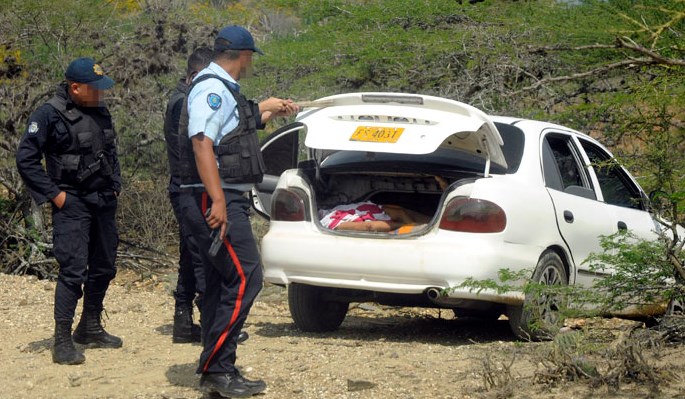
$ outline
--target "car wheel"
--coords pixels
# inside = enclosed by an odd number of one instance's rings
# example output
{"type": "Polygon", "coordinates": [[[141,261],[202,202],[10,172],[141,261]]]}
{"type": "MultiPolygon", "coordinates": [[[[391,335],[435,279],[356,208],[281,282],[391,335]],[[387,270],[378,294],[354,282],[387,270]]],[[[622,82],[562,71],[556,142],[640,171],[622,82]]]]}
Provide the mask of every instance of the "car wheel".
{"type": "Polygon", "coordinates": [[[301,284],[297,284],[293,283],[288,286],[288,301],[291,315],[297,327],[303,331],[308,332],[324,332],[336,330],[342,323],[347,313],[349,305],[347,302],[329,300],[325,298],[325,288],[301,284]]]}
{"type": "MultiPolygon", "coordinates": [[[[527,294],[523,305],[508,307],[507,312],[511,329],[519,338],[527,340],[544,340],[551,339],[559,330],[563,321],[559,311],[563,305],[563,298],[550,293],[534,292],[527,294]]],[[[532,277],[532,281],[545,285],[568,285],[568,276],[562,260],[556,252],[548,250],[541,255],[532,277]]]]}

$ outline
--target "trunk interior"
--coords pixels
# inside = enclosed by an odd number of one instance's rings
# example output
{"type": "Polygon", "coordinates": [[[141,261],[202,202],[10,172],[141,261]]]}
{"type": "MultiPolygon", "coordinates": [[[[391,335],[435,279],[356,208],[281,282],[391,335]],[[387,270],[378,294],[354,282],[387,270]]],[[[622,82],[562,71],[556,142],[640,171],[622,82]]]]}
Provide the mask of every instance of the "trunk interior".
{"type": "MultiPolygon", "coordinates": [[[[358,203],[368,201],[378,205],[400,207],[414,216],[416,228],[410,232],[418,233],[426,226],[431,224],[442,203],[443,189],[436,176],[440,176],[447,185],[464,178],[474,179],[474,173],[465,173],[457,176],[453,171],[448,177],[445,173],[439,174],[400,172],[387,171],[320,173],[317,178],[315,170],[304,170],[315,191],[315,203],[320,217],[327,211],[339,205],[358,203]]],[[[397,230],[392,232],[397,235],[397,230]]]]}

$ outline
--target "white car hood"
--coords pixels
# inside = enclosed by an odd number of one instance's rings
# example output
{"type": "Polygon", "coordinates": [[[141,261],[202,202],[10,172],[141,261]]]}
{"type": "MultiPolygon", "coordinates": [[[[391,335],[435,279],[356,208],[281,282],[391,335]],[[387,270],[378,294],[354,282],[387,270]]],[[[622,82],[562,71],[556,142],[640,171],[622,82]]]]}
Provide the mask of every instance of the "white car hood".
{"type": "Polygon", "coordinates": [[[328,150],[345,150],[415,154],[426,154],[434,152],[440,146],[453,148],[470,153],[506,168],[507,164],[501,149],[502,139],[492,120],[483,112],[464,103],[431,96],[395,93],[350,93],[322,98],[311,103],[296,118],[307,127],[305,145],[310,148],[328,150]]]}

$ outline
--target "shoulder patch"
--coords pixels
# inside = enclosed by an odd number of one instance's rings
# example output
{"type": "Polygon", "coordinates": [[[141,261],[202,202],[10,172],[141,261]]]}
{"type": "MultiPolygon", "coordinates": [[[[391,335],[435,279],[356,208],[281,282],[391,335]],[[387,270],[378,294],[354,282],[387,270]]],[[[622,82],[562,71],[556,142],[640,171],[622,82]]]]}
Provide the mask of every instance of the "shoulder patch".
{"type": "Polygon", "coordinates": [[[39,127],[37,122],[33,121],[34,122],[31,122],[27,130],[28,134],[30,135],[34,135],[39,131],[39,127]]]}
{"type": "Polygon", "coordinates": [[[207,101],[209,106],[212,110],[218,110],[221,106],[222,101],[221,98],[218,94],[213,93],[209,93],[207,97],[207,101]]]}

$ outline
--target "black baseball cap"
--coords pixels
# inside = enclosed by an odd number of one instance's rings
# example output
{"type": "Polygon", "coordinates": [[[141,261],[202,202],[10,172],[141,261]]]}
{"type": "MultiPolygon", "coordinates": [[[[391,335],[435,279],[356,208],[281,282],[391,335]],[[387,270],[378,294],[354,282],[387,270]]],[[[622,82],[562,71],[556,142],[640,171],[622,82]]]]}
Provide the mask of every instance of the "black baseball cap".
{"type": "Polygon", "coordinates": [[[114,81],[104,74],[102,67],[90,58],[83,57],[75,59],[71,62],[65,72],[65,77],[68,81],[87,84],[99,90],[105,90],[110,88],[114,85],[114,81]]]}
{"type": "Polygon", "coordinates": [[[252,35],[243,27],[236,25],[230,25],[232,26],[227,26],[220,30],[215,39],[214,48],[215,51],[233,50],[250,50],[263,55],[264,53],[256,47],[252,35]]]}

